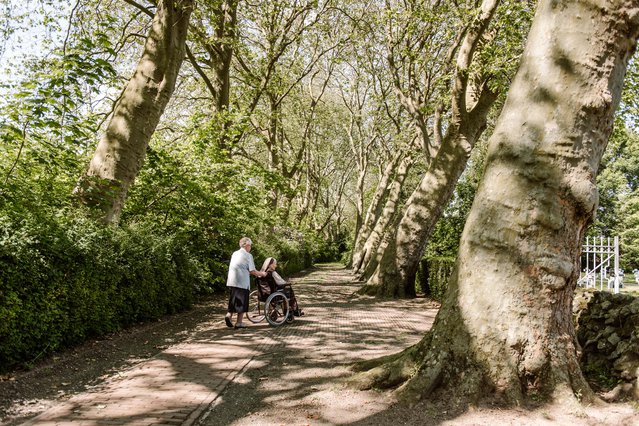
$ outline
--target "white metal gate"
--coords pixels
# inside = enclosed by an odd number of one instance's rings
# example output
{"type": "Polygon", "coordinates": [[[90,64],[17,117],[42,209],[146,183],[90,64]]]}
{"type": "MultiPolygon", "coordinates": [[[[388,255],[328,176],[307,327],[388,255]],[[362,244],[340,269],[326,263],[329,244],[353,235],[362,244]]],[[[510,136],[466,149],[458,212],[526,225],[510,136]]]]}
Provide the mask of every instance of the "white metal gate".
{"type": "Polygon", "coordinates": [[[622,284],[623,276],[619,266],[619,236],[613,238],[607,237],[586,237],[586,241],[582,247],[582,270],[578,281],[578,285],[587,288],[592,287],[596,288],[598,283],[600,291],[604,289],[604,281],[608,290],[612,290],[617,294],[622,284]]]}

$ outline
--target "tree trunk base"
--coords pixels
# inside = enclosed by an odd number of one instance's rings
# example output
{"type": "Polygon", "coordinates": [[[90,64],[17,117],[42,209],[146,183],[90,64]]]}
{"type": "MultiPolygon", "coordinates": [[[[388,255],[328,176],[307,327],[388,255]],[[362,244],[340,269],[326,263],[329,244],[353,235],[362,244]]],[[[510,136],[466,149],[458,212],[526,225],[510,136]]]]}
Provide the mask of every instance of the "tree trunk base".
{"type": "Polygon", "coordinates": [[[376,296],[377,295],[379,290],[379,286],[375,285],[367,284],[358,289],[356,293],[360,295],[372,296],[376,296]]]}
{"type": "Polygon", "coordinates": [[[489,378],[484,368],[463,354],[457,354],[451,350],[434,348],[430,331],[421,342],[398,353],[357,363],[352,368],[356,373],[346,380],[347,385],[359,390],[368,390],[372,389],[385,390],[391,389],[398,401],[412,406],[425,398],[432,397],[445,399],[453,396],[466,404],[475,405],[488,403],[492,406],[525,406],[532,407],[552,401],[564,405],[569,409],[576,410],[583,404],[604,404],[590,389],[573,389],[566,385],[559,384],[549,393],[529,391],[525,394],[517,379],[513,380],[515,386],[499,388],[489,378]]]}
{"type": "Polygon", "coordinates": [[[353,366],[353,370],[359,372],[347,380],[347,383],[353,387],[360,390],[377,389],[386,389],[393,388],[400,385],[410,379],[418,365],[417,346],[412,346],[402,352],[370,360],[363,361],[358,363],[353,366]]]}

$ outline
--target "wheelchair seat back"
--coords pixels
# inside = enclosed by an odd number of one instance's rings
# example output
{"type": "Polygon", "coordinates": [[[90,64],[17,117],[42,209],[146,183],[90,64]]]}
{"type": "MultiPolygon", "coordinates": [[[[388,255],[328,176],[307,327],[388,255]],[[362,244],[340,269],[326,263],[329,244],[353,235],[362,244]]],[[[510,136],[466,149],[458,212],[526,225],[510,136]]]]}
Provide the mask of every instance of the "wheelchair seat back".
{"type": "Polygon", "coordinates": [[[277,286],[271,274],[269,274],[265,277],[260,277],[256,278],[256,282],[260,302],[265,302],[270,295],[277,290],[277,286]]]}

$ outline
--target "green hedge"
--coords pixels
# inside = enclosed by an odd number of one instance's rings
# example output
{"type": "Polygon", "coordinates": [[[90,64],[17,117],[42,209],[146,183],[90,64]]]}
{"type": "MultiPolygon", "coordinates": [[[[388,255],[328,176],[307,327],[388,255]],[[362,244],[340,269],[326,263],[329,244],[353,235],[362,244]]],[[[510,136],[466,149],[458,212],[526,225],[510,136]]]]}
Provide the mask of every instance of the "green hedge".
{"type": "Polygon", "coordinates": [[[448,287],[449,278],[454,267],[455,262],[455,258],[445,257],[436,257],[428,258],[426,257],[421,260],[416,282],[421,286],[421,291],[427,296],[433,299],[441,302],[448,287]]]}
{"type": "MultiPolygon", "coordinates": [[[[220,245],[188,234],[171,234],[149,225],[122,225],[117,228],[100,226],[85,218],[65,216],[5,209],[0,215],[0,372],[28,366],[46,355],[82,342],[89,338],[101,336],[140,322],[151,320],[189,308],[198,295],[226,289],[225,285],[230,255],[237,248],[234,237],[219,239],[220,245]]],[[[273,228],[256,236],[255,258],[258,269],[265,257],[277,257],[281,272],[285,278],[311,266],[319,253],[327,250],[324,243],[290,228],[273,228]]]]}
{"type": "Polygon", "coordinates": [[[283,227],[274,227],[266,231],[256,239],[256,244],[255,251],[253,252],[256,268],[260,269],[264,260],[268,257],[273,257],[277,259],[278,263],[278,271],[285,278],[295,273],[303,270],[311,266],[315,259],[317,251],[312,240],[302,233],[291,228],[283,227]]]}
{"type": "Polygon", "coordinates": [[[201,284],[197,264],[186,250],[184,241],[174,236],[158,236],[153,229],[132,227],[115,229],[100,227],[87,220],[77,219],[49,218],[21,215],[18,220],[1,213],[0,218],[0,370],[7,371],[20,366],[27,366],[46,354],[79,343],[90,337],[103,335],[135,323],[153,319],[188,308],[193,302],[197,286],[201,284]]]}

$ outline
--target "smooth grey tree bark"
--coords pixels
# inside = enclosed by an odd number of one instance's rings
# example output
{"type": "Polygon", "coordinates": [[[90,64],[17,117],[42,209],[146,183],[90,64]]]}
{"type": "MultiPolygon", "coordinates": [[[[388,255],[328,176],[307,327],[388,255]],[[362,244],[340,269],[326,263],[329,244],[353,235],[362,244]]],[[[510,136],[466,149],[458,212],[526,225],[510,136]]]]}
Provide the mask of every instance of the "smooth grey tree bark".
{"type": "MultiPolygon", "coordinates": [[[[379,215],[372,230],[368,234],[364,245],[361,251],[361,256],[360,269],[356,271],[360,274],[358,278],[366,280],[376,271],[381,259],[381,253],[386,252],[389,230],[395,229],[401,217],[401,205],[400,200],[403,187],[409,172],[415,161],[412,155],[405,156],[395,171],[395,175],[393,180],[389,187],[388,195],[384,204],[382,211],[379,215]]],[[[374,286],[369,288],[376,291],[377,287],[374,286]]]]}
{"type": "Polygon", "coordinates": [[[110,121],[85,173],[80,179],[74,191],[82,202],[98,210],[101,220],[106,223],[117,223],[129,189],[140,170],[144,161],[147,147],[168,102],[173,94],[178,73],[185,55],[189,18],[194,6],[194,0],[160,0],[145,44],[143,53],[134,73],[116,104],[110,121]]]}
{"type": "Polygon", "coordinates": [[[579,257],[582,238],[596,211],[598,198],[595,180],[600,160],[612,128],[614,111],[618,104],[627,64],[635,49],[639,30],[639,1],[542,0],[539,4],[520,67],[490,141],[485,173],[463,233],[456,270],[433,328],[419,344],[391,357],[371,361],[360,367],[369,370],[352,379],[361,387],[400,386],[400,394],[411,401],[427,395],[439,388],[447,388],[473,399],[496,396],[510,403],[550,399],[567,403],[598,401],[580,371],[572,315],[572,298],[580,270],[579,257]]]}
{"type": "Polygon", "coordinates": [[[351,265],[354,272],[359,274],[364,266],[364,259],[366,255],[365,246],[379,219],[382,214],[386,200],[393,184],[396,169],[407,154],[401,150],[397,150],[392,158],[385,167],[377,186],[374,194],[369,204],[361,226],[355,233],[355,239],[352,251],[352,256],[351,265]]]}

